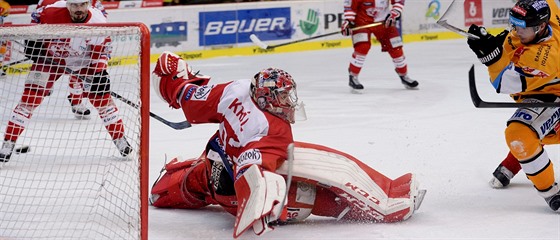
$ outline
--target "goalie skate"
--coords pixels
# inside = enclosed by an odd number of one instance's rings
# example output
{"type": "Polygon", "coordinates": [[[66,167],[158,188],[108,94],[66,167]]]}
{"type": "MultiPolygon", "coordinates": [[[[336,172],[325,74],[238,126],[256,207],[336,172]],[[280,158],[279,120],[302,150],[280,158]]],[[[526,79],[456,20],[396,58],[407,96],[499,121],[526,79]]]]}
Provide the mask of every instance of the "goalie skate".
{"type": "Polygon", "coordinates": [[[420,190],[418,190],[418,192],[417,196],[414,197],[414,210],[418,210],[420,207],[423,201],[425,195],[427,191],[428,190],[422,189],[420,190]]]}

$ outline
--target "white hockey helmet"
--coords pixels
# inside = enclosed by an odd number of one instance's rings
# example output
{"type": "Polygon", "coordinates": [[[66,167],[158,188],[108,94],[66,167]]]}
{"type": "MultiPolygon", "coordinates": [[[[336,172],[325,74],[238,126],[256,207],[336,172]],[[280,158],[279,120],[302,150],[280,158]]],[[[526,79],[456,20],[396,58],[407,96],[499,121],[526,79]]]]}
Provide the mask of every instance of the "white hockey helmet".
{"type": "Polygon", "coordinates": [[[295,123],[295,111],[298,103],[298,99],[296,89],[296,84],[291,75],[283,70],[276,68],[268,68],[260,71],[253,77],[250,88],[252,98],[261,110],[265,110],[291,123],[295,123]]]}

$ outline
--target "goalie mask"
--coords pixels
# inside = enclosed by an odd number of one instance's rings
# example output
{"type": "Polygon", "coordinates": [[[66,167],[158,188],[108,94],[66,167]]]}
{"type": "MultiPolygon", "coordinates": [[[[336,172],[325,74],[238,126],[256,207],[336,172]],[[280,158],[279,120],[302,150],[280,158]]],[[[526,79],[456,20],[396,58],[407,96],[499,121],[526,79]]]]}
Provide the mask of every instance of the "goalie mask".
{"type": "Polygon", "coordinates": [[[283,70],[276,68],[268,68],[262,70],[253,77],[251,84],[251,96],[252,98],[261,110],[265,110],[291,123],[295,123],[295,108],[296,110],[298,100],[296,90],[296,84],[291,75],[283,70]]]}

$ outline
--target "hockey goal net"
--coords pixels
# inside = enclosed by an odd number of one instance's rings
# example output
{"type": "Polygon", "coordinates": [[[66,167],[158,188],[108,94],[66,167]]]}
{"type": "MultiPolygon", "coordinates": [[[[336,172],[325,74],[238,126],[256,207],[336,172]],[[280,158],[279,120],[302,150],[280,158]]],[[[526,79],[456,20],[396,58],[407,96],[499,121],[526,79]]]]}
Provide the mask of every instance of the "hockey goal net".
{"type": "MultiPolygon", "coordinates": [[[[4,142],[9,123],[24,120],[25,129],[16,140],[14,149],[9,160],[0,162],[0,239],[147,239],[148,157],[149,95],[149,32],[144,24],[127,23],[122,24],[70,25],[17,25],[0,27],[0,40],[7,42],[7,51],[1,63],[3,75],[0,79],[0,142],[4,142]],[[36,50],[26,57],[25,48],[28,41],[50,41],[60,48],[71,48],[79,53],[91,50],[80,45],[100,38],[112,40],[104,43],[104,51],[110,55],[107,71],[111,89],[106,92],[111,94],[118,113],[98,111],[87,92],[82,93],[82,104],[91,111],[90,119],[78,119],[73,112],[68,98],[69,92],[79,93],[81,89],[69,88],[71,76],[76,76],[85,87],[89,73],[75,74],[85,70],[71,67],[70,61],[60,60],[73,56],[73,63],[91,61],[87,54],[57,58],[36,50]],[[46,87],[41,104],[35,108],[32,114],[20,109],[24,91],[33,84],[40,86],[49,86],[48,81],[54,82],[50,88],[46,87]],[[107,125],[116,121],[112,118],[121,118],[124,128],[124,135],[133,151],[122,155],[107,125]],[[61,76],[48,80],[32,71],[34,64],[33,57],[59,72],[61,76]]],[[[116,108],[103,108],[103,111],[114,111],[116,108]]]]}

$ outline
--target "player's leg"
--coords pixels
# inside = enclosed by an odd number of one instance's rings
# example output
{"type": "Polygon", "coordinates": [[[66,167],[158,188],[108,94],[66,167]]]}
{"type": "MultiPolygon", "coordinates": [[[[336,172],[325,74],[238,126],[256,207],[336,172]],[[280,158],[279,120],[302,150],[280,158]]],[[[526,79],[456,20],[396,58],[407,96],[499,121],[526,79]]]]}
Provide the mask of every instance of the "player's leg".
{"type": "MultiPolygon", "coordinates": [[[[124,125],[121,117],[120,117],[118,109],[110,93],[110,82],[109,75],[106,70],[99,70],[92,76],[83,76],[86,77],[91,77],[87,79],[89,82],[84,84],[84,91],[90,102],[98,112],[99,116],[117,148],[121,156],[125,157],[132,152],[132,148],[124,135],[125,131],[124,125]]],[[[83,69],[87,71],[89,69],[83,69]]]]}
{"type": "Polygon", "coordinates": [[[505,133],[506,140],[511,152],[519,161],[523,170],[538,192],[545,200],[553,211],[560,209],[560,189],[555,181],[555,177],[553,164],[542,145],[542,140],[547,135],[552,132],[559,120],[556,116],[557,108],[543,108],[536,111],[523,108],[519,108],[509,120],[505,133]]]}
{"type": "Polygon", "coordinates": [[[354,50],[348,69],[349,73],[349,85],[352,89],[356,90],[360,90],[364,89],[363,85],[359,82],[358,77],[363,66],[365,62],[366,57],[371,47],[371,43],[370,39],[371,35],[368,29],[353,31],[352,39],[354,50]]]}
{"type": "Polygon", "coordinates": [[[408,89],[417,89],[418,85],[419,85],[418,81],[411,79],[408,75],[408,71],[406,59],[403,49],[403,43],[401,35],[396,27],[390,27],[388,28],[375,28],[373,32],[376,38],[380,43],[382,52],[388,52],[388,53],[392,59],[396,72],[401,80],[401,83],[408,89]]]}
{"type": "Polygon", "coordinates": [[[98,112],[101,119],[111,138],[118,149],[120,154],[125,157],[132,152],[132,148],[124,135],[125,131],[124,125],[118,109],[110,93],[106,92],[101,94],[101,92],[94,92],[87,95],[90,102],[98,112]]]}
{"type": "Polygon", "coordinates": [[[25,87],[19,103],[14,109],[6,128],[2,145],[0,149],[0,162],[7,162],[11,157],[16,141],[23,132],[25,128],[28,124],[32,116],[34,111],[42,102],[44,98],[60,75],[58,74],[49,73],[47,68],[41,65],[33,65],[29,74],[25,82],[25,87]]]}
{"type": "Polygon", "coordinates": [[[91,111],[87,107],[83,99],[83,90],[82,81],[77,77],[71,74],[69,81],[69,94],[67,98],[70,103],[72,111],[77,119],[90,119],[91,111]]]}

